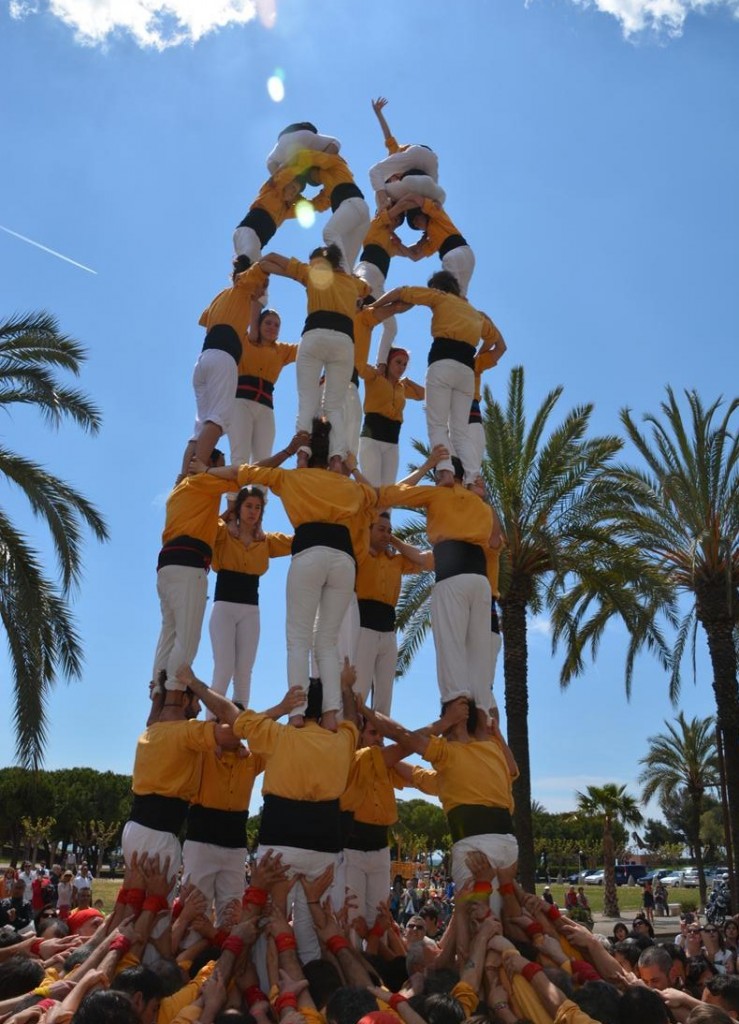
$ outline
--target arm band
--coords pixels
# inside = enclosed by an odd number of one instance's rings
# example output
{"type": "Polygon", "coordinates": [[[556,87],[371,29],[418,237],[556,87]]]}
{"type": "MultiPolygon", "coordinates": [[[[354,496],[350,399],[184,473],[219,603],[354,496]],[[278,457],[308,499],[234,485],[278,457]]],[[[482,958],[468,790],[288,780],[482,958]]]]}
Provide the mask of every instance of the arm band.
{"type": "Polygon", "coordinates": [[[295,993],[291,992],[280,994],[275,1001],[274,1006],[275,1010],[279,1013],[284,1009],[297,1009],[297,997],[295,993]]]}
{"type": "Polygon", "coordinates": [[[293,934],[290,932],[284,932],[275,936],[275,943],[278,953],[279,953],[297,949],[297,944],[293,934]]]}
{"type": "Polygon", "coordinates": [[[131,942],[125,935],[119,934],[112,941],[109,948],[112,951],[120,951],[124,955],[128,953],[131,947],[131,942]]]}
{"type": "Polygon", "coordinates": [[[238,935],[229,935],[223,942],[221,949],[225,952],[232,952],[236,958],[244,951],[244,942],[238,935]]]}
{"type": "Polygon", "coordinates": [[[41,949],[42,939],[37,937],[31,944],[29,951],[32,956],[41,957],[41,949]]]}
{"type": "Polygon", "coordinates": [[[342,935],[334,935],[327,939],[326,944],[328,950],[335,956],[337,955],[340,950],[349,948],[350,944],[346,938],[342,935]]]}
{"type": "Polygon", "coordinates": [[[380,938],[385,934],[385,928],[381,924],[377,923],[369,930],[368,935],[380,938]]]}
{"type": "Polygon", "coordinates": [[[525,932],[528,937],[532,939],[538,935],[543,934],[543,927],[539,922],[533,921],[525,928],[525,932]]]}
{"type": "Polygon", "coordinates": [[[560,919],[562,915],[558,907],[554,905],[550,905],[546,911],[546,914],[550,921],[555,921],[560,919]]]}
{"type": "Polygon", "coordinates": [[[521,972],[523,978],[530,983],[535,975],[543,971],[543,967],[538,963],[528,962],[521,972]]]}
{"type": "Polygon", "coordinates": [[[221,948],[223,948],[225,941],[229,938],[229,933],[222,929],[219,929],[214,935],[211,940],[212,944],[221,948]]]}
{"type": "Polygon", "coordinates": [[[136,888],[127,889],[127,903],[134,908],[134,910],[137,915],[141,912],[143,903],[147,894],[144,889],[136,888]]]}
{"type": "Polygon", "coordinates": [[[267,995],[257,986],[250,986],[245,991],[244,995],[246,1003],[250,1008],[257,1003],[262,1002],[268,1003],[269,1001],[267,995]]]}
{"type": "Polygon", "coordinates": [[[499,891],[501,895],[515,895],[515,886],[513,882],[507,882],[499,885],[499,891]]]}
{"type": "Polygon", "coordinates": [[[169,905],[166,896],[148,894],[145,898],[141,907],[142,911],[156,914],[168,909],[169,905]]]}
{"type": "Polygon", "coordinates": [[[399,1004],[408,1002],[406,997],[403,996],[399,993],[393,993],[390,997],[388,1003],[391,1008],[392,1009],[397,1012],[399,1004]]]}
{"type": "Polygon", "coordinates": [[[243,896],[242,903],[244,907],[248,904],[253,904],[259,907],[263,907],[266,903],[268,899],[268,894],[267,890],[254,886],[249,886],[245,891],[243,896]]]}
{"type": "Polygon", "coordinates": [[[474,883],[473,892],[476,895],[484,895],[489,896],[492,891],[492,884],[488,881],[478,881],[474,883]]]}

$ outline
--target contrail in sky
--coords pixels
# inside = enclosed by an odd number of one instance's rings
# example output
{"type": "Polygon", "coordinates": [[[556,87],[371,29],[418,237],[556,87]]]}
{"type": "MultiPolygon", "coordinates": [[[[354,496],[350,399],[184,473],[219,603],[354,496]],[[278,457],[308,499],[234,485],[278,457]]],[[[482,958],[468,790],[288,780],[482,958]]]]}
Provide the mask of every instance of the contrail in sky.
{"type": "Polygon", "coordinates": [[[0,225],[0,229],[8,234],[42,250],[70,264],[94,275],[98,275],[96,271],[44,245],[6,227],[0,225]]]}

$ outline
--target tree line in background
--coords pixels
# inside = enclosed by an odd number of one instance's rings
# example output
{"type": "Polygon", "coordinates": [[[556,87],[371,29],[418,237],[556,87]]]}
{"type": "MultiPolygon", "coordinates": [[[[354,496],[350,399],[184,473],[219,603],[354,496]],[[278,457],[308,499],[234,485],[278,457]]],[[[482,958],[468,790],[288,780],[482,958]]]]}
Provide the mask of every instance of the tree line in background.
{"type": "MultiPolygon", "coordinates": [[[[736,857],[739,852],[739,695],[736,687],[739,610],[739,434],[735,425],[739,399],[706,405],[694,390],[685,394],[686,416],[669,386],[658,415],[645,414],[646,429],[641,431],[628,408],[621,411],[621,427],[639,463],[620,462],[625,440],[617,435],[589,436],[592,404],[577,405],[552,428],[549,423],[564,389],[555,387],[528,419],[522,367],[511,370],[505,404],[484,390],[485,459],[482,472],[507,542],[501,557],[501,625],[504,641],[503,668],[508,740],[521,772],[514,786],[522,884],[530,889],[536,872],[529,750],[527,622],[529,614],[547,613],[552,623],[552,649],[562,655],[559,683],[564,687],[586,670],[586,656],[595,658],[607,624],[616,617],[626,626],[625,687],[630,696],[635,660],[643,650],[654,655],[667,676],[669,700],[678,702],[684,651],[694,647],[699,625],[708,644],[716,713],[714,740],[732,889],[737,895],[736,857]]],[[[0,619],[10,648],[18,761],[28,767],[40,766],[46,737],[45,700],[58,675],[80,677],[82,651],[68,604],[68,593],[79,581],[82,567],[81,532],[86,525],[100,541],[106,538],[105,521],[83,496],[36,464],[0,445],[0,475],[24,492],[33,511],[49,528],[58,562],[58,581],[44,572],[39,557],[0,506],[0,619]]],[[[70,418],[90,433],[99,429],[100,414],[84,394],[57,382],[58,369],[77,375],[86,356],[80,344],[62,334],[54,318],[41,312],[0,323],[0,406],[31,405],[54,427],[70,418]]],[[[403,633],[398,674],[406,672],[428,629],[431,574],[409,577],[401,596],[398,621],[403,633]]],[[[586,806],[597,807],[605,829],[629,812],[619,793],[581,794],[586,806]]],[[[425,518],[416,515],[402,535],[415,543],[425,543],[425,518]]],[[[696,804],[689,782],[686,788],[696,830],[696,804]]]]}

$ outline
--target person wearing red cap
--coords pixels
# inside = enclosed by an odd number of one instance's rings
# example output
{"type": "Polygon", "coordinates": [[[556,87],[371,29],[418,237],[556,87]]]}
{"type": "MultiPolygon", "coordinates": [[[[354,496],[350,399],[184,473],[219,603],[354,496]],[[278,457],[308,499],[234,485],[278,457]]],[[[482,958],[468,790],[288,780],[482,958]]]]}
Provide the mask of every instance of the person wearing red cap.
{"type": "Polygon", "coordinates": [[[67,920],[67,924],[72,935],[76,935],[86,938],[92,936],[99,927],[103,924],[104,916],[99,909],[91,907],[79,907],[71,912],[67,920]]]}

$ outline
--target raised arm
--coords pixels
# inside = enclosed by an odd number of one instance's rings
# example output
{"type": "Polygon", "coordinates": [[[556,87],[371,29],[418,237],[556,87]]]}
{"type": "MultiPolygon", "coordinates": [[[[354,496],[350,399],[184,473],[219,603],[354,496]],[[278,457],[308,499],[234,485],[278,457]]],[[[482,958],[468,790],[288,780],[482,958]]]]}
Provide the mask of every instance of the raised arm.
{"type": "Polygon", "coordinates": [[[393,139],[392,133],[383,113],[384,108],[388,102],[387,98],[383,97],[379,97],[372,100],[372,108],[377,118],[381,128],[386,145],[389,140],[393,139]]]}
{"type": "Polygon", "coordinates": [[[483,323],[481,334],[483,343],[478,351],[478,355],[484,352],[491,352],[494,358],[489,360],[489,366],[495,366],[507,349],[506,344],[500,332],[494,323],[486,314],[482,313],[483,323]]]}
{"type": "Polygon", "coordinates": [[[280,276],[287,276],[288,258],[278,253],[269,253],[260,257],[259,265],[266,274],[276,274],[280,276]]]}
{"type": "Polygon", "coordinates": [[[410,545],[402,541],[394,535],[390,535],[390,542],[397,551],[420,569],[428,571],[433,570],[434,566],[433,552],[429,550],[424,551],[412,545],[410,545]]]}
{"type": "Polygon", "coordinates": [[[411,487],[416,485],[421,481],[428,471],[436,466],[441,461],[449,457],[449,451],[444,445],[437,445],[432,449],[431,453],[422,465],[413,472],[403,479],[397,482],[396,486],[407,486],[411,487]]]}
{"type": "Polygon", "coordinates": [[[405,751],[410,751],[423,755],[428,745],[429,740],[428,736],[413,732],[390,718],[372,710],[362,704],[360,711],[378,730],[381,734],[399,745],[405,751]]]}

